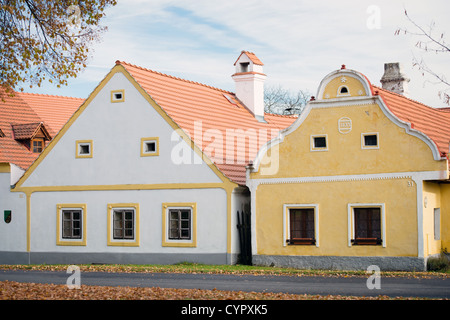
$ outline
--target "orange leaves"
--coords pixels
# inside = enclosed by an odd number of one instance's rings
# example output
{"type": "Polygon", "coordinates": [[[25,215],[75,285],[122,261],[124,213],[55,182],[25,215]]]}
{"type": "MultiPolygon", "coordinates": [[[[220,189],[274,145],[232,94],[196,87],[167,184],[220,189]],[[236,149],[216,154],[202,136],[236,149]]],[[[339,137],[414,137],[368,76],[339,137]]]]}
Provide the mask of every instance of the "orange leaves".
{"type": "Polygon", "coordinates": [[[0,66],[0,86],[9,87],[16,90],[22,90],[24,83],[28,82],[31,86],[36,85],[40,86],[43,81],[47,80],[60,86],[67,85],[67,79],[75,76],[87,66],[89,47],[93,41],[98,39],[105,28],[99,24],[106,8],[116,4],[116,0],[79,0],[75,6],[80,10],[75,10],[78,15],[76,21],[80,23],[72,26],[73,13],[69,9],[71,1],[15,0],[0,0],[0,32],[2,39],[1,48],[2,54],[0,66]]]}

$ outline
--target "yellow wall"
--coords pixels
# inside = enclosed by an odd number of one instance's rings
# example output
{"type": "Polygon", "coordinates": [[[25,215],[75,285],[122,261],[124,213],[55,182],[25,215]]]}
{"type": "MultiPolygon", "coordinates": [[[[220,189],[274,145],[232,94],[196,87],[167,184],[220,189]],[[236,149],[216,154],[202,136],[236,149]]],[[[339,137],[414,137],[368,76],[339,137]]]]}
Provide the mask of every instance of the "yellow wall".
{"type": "Polygon", "coordinates": [[[417,225],[416,202],[416,186],[408,179],[388,179],[384,180],[352,181],[287,184],[259,185],[257,190],[256,207],[256,234],[258,254],[277,255],[332,255],[355,256],[417,256],[417,225]],[[386,247],[378,246],[348,246],[348,203],[381,203],[385,204],[386,224],[386,247]],[[283,246],[283,204],[319,204],[319,247],[312,245],[291,245],[283,246]]]}
{"type": "MultiPolygon", "coordinates": [[[[423,223],[424,245],[424,255],[426,256],[441,253],[441,240],[435,240],[434,221],[434,208],[440,208],[441,214],[442,218],[443,211],[441,207],[441,197],[440,186],[438,183],[428,182],[423,182],[423,223]]],[[[440,238],[442,240],[442,227],[441,225],[440,238]]]]}
{"type": "Polygon", "coordinates": [[[447,252],[450,252],[450,184],[440,184],[441,190],[441,244],[443,249],[446,249],[447,252]]]}
{"type": "Polygon", "coordinates": [[[327,84],[326,88],[323,93],[322,99],[336,98],[339,94],[339,90],[342,86],[346,86],[349,90],[348,95],[351,96],[362,96],[367,95],[363,85],[358,79],[348,76],[344,76],[342,77],[337,77],[333,79],[327,84]]]}
{"type": "MultiPolygon", "coordinates": [[[[309,114],[295,131],[285,136],[283,141],[278,146],[278,168],[269,175],[259,172],[250,173],[250,179],[258,179],[380,174],[405,172],[405,176],[386,179],[349,181],[260,184],[257,188],[255,201],[257,254],[268,255],[316,255],[361,256],[416,256],[432,254],[440,251],[441,241],[434,241],[434,236],[427,238],[434,226],[430,207],[440,205],[441,197],[438,185],[426,183],[424,192],[428,198],[429,204],[424,212],[423,239],[424,252],[418,252],[418,214],[417,203],[423,200],[417,198],[419,187],[408,176],[407,172],[432,171],[447,171],[447,161],[436,161],[429,146],[419,138],[411,135],[391,120],[376,103],[350,106],[334,106],[314,102],[309,114]],[[348,207],[349,203],[379,203],[385,205],[386,227],[386,246],[360,245],[348,245],[348,207]],[[283,208],[284,204],[319,204],[319,247],[308,245],[283,245],[283,208]],[[311,135],[327,135],[328,151],[311,151],[311,135]],[[378,149],[362,149],[362,133],[378,133],[378,149]],[[339,120],[344,117],[350,118],[352,123],[351,131],[344,134],[338,131],[339,120]]],[[[328,83],[323,92],[336,92],[342,83],[336,78],[328,83]]],[[[365,88],[356,80],[347,81],[351,95],[365,88]]],[[[261,160],[262,165],[274,160],[273,153],[270,158],[265,154],[261,160]]],[[[441,230],[448,229],[450,219],[444,218],[441,230]]],[[[450,202],[446,200],[444,207],[450,208],[450,202]]],[[[442,243],[449,243],[449,234],[442,243]]],[[[440,237],[445,237],[443,230],[440,237]]],[[[445,214],[441,209],[441,217],[445,214]]]]}
{"type": "MultiPolygon", "coordinates": [[[[296,131],[286,136],[279,146],[279,171],[271,177],[316,176],[360,174],[423,171],[446,170],[446,161],[434,161],[431,149],[423,141],[418,138],[405,133],[405,129],[399,127],[386,117],[378,105],[368,105],[312,109],[309,115],[296,131]],[[361,150],[361,133],[379,132],[379,149],[369,150],[361,150]],[[328,138],[328,151],[310,152],[310,135],[327,134],[328,138]],[[349,117],[352,121],[352,131],[346,134],[338,133],[338,120],[343,117],[349,117]]],[[[252,178],[268,178],[257,173],[252,173],[252,178]]],[[[264,157],[261,163],[269,163],[270,161],[264,157]]]]}

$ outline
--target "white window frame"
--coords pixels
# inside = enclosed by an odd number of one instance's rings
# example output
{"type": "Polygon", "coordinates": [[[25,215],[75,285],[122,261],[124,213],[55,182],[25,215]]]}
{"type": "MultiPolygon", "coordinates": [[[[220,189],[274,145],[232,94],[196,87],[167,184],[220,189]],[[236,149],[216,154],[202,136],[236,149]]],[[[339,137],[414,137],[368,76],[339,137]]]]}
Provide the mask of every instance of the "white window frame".
{"type": "Polygon", "coordinates": [[[93,141],[91,140],[77,140],[76,143],[76,158],[92,158],[93,156],[93,141]],[[89,147],[89,153],[81,153],[82,146],[86,146],[87,144],[89,147]]]}
{"type": "Polygon", "coordinates": [[[56,229],[56,244],[59,246],[86,246],[86,232],[87,228],[86,223],[86,204],[57,204],[57,215],[56,222],[57,224],[56,229]],[[69,211],[74,210],[81,211],[81,239],[67,238],[63,238],[63,211],[69,211]]]}
{"type": "Polygon", "coordinates": [[[368,133],[361,133],[361,149],[379,149],[380,145],[379,137],[379,133],[377,132],[372,132],[368,133]],[[365,145],[365,136],[376,135],[377,139],[377,146],[365,145]]]}
{"type": "Polygon", "coordinates": [[[159,137],[149,137],[145,138],[141,138],[141,157],[155,156],[159,156],[159,137]],[[147,142],[148,143],[155,143],[155,151],[146,151],[147,142]]]}
{"type": "Polygon", "coordinates": [[[196,229],[197,221],[197,216],[196,203],[163,203],[163,214],[162,235],[163,233],[162,246],[165,247],[197,247],[197,227],[196,229]],[[169,239],[169,227],[170,219],[169,212],[173,209],[179,209],[190,210],[190,229],[191,239],[169,239]]]}
{"type": "MultiPolygon", "coordinates": [[[[287,242],[290,238],[290,216],[289,209],[314,209],[314,227],[315,247],[319,247],[319,204],[283,204],[283,237],[282,242],[284,248],[288,246],[287,242]]],[[[294,246],[296,245],[291,245],[294,246]]],[[[307,245],[310,246],[312,245],[307,245]]]]}
{"type": "Polygon", "coordinates": [[[108,224],[107,229],[107,246],[139,246],[140,237],[139,228],[139,204],[135,203],[118,203],[116,204],[108,204],[107,209],[108,219],[107,217],[108,224]],[[133,211],[133,231],[134,237],[129,239],[114,239],[114,210],[128,210],[133,211]]]}
{"type": "Polygon", "coordinates": [[[111,93],[111,102],[114,103],[124,102],[125,100],[125,90],[121,89],[119,90],[112,90],[111,93]],[[117,98],[117,94],[121,94],[121,98],[117,98]]]}
{"type": "Polygon", "coordinates": [[[338,88],[336,96],[338,97],[347,96],[351,96],[349,88],[347,85],[342,85],[338,88]],[[347,90],[347,93],[341,93],[341,91],[344,86],[347,90]]]}
{"type": "Polygon", "coordinates": [[[386,230],[385,207],[385,203],[349,203],[348,206],[348,246],[353,247],[352,240],[355,236],[355,223],[354,208],[360,208],[371,207],[380,208],[381,215],[380,219],[381,227],[382,247],[386,247],[386,230]]]}
{"type": "Polygon", "coordinates": [[[328,151],[329,142],[328,141],[328,135],[326,134],[315,134],[310,136],[310,151],[328,151]],[[315,147],[315,138],[325,138],[326,143],[326,147],[315,147]]]}
{"type": "Polygon", "coordinates": [[[433,226],[434,240],[441,240],[441,227],[440,208],[434,208],[433,211],[433,226]]]}

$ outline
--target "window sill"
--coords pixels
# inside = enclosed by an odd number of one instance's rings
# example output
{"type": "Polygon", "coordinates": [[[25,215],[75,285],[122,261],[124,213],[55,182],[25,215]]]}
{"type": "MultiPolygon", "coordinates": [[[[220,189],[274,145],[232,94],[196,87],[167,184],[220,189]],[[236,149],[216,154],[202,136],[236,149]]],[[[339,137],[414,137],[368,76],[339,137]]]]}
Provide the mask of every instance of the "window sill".
{"type": "Polygon", "coordinates": [[[299,239],[287,239],[286,242],[289,245],[315,245],[316,242],[315,239],[309,238],[303,238],[299,239]]]}
{"type": "Polygon", "coordinates": [[[353,245],[381,245],[382,243],[382,239],[372,238],[360,238],[356,239],[352,239],[351,241],[353,245]]]}

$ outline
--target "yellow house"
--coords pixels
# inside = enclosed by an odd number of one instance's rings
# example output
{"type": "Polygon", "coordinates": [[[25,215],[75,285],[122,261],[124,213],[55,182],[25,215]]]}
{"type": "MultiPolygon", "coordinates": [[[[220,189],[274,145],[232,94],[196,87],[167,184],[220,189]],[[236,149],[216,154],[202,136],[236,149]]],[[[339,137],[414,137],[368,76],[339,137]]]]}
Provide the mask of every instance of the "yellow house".
{"type": "Polygon", "coordinates": [[[449,176],[450,110],[431,108],[408,98],[406,86],[408,80],[399,71],[398,64],[386,64],[382,88],[372,85],[363,74],[344,67],[329,74],[320,83],[316,97],[311,100],[302,114],[293,124],[261,148],[253,163],[247,167],[247,184],[251,193],[252,223],[252,258],[254,264],[287,266],[318,269],[366,269],[371,265],[377,265],[383,270],[425,270],[427,258],[450,248],[450,183],[449,176]]]}

